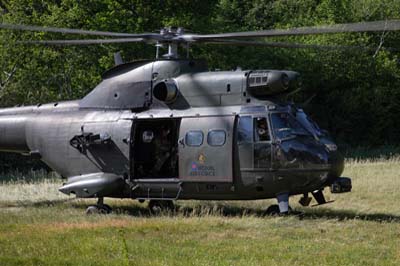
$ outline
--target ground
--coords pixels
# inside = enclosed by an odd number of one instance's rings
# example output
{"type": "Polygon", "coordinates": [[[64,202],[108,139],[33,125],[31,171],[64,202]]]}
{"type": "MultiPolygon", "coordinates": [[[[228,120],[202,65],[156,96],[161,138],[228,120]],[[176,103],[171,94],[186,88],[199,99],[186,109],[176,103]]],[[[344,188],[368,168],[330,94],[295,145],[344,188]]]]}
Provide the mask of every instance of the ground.
{"type": "Polygon", "coordinates": [[[149,214],[145,205],[129,200],[105,200],[115,209],[112,215],[84,216],[85,207],[94,200],[79,200],[63,195],[56,190],[62,182],[56,179],[41,179],[37,181],[4,181],[0,186],[0,265],[149,265],[332,265],[400,265],[400,259],[400,159],[395,158],[390,160],[366,161],[348,161],[344,175],[353,178],[353,192],[345,194],[327,195],[334,203],[312,208],[303,208],[297,203],[298,197],[291,198],[291,207],[305,214],[299,216],[273,217],[264,216],[263,210],[274,201],[222,202],[178,201],[179,210],[175,214],[167,213],[155,216],[149,214]]]}

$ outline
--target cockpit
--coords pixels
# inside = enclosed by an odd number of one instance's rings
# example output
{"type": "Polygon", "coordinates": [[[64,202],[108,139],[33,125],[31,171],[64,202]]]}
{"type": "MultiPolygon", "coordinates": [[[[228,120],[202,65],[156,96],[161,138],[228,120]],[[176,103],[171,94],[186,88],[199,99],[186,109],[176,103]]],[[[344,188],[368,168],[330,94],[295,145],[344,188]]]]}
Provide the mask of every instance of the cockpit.
{"type": "MultiPolygon", "coordinates": [[[[332,154],[336,152],[336,145],[331,139],[303,110],[291,105],[266,107],[262,113],[259,109],[254,108],[257,112],[240,114],[237,130],[237,139],[241,165],[241,169],[263,169],[267,170],[292,169],[304,169],[317,170],[323,168],[328,169],[332,167],[332,154]]],[[[340,175],[342,170],[342,166],[338,166],[334,175],[340,175]]],[[[341,158],[338,163],[342,165],[343,162],[341,158]]],[[[335,161],[337,157],[335,153],[335,161]]]]}
{"type": "Polygon", "coordinates": [[[343,172],[344,166],[343,158],[337,150],[336,145],[325,131],[321,130],[318,126],[303,110],[291,105],[254,106],[241,110],[236,128],[237,146],[241,176],[244,184],[254,184],[257,192],[262,193],[272,190],[270,186],[274,186],[274,191],[280,191],[280,193],[300,194],[315,190],[319,190],[336,182],[343,172]],[[264,184],[269,184],[267,188],[264,184]]]}
{"type": "Polygon", "coordinates": [[[313,138],[315,136],[314,131],[310,130],[312,128],[307,128],[300,122],[304,122],[297,117],[293,117],[290,113],[284,112],[276,112],[270,114],[271,121],[271,125],[273,129],[274,137],[278,140],[282,141],[296,137],[296,136],[309,137],[313,138]]]}

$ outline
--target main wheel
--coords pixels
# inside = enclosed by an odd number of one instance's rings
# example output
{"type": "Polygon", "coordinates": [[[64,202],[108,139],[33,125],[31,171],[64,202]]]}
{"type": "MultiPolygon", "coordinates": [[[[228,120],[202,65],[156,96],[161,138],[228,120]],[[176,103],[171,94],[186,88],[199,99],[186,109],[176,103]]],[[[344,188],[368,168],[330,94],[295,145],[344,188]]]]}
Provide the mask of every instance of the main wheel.
{"type": "Polygon", "coordinates": [[[150,212],[154,214],[158,214],[162,212],[163,211],[173,211],[174,209],[175,208],[172,200],[150,200],[150,201],[148,205],[150,212]]]}
{"type": "Polygon", "coordinates": [[[85,213],[88,215],[99,214],[107,214],[111,213],[112,209],[109,205],[105,204],[101,205],[96,205],[90,206],[87,208],[85,213]]]}
{"type": "Polygon", "coordinates": [[[112,208],[108,205],[107,204],[103,204],[99,206],[98,207],[100,211],[100,213],[104,214],[108,214],[112,212],[112,208]]]}
{"type": "Polygon", "coordinates": [[[265,212],[266,215],[275,216],[273,215],[278,215],[280,213],[279,206],[276,204],[272,205],[270,205],[265,212]]]}
{"type": "MultiPolygon", "coordinates": [[[[266,215],[274,216],[277,215],[281,215],[288,214],[286,213],[281,213],[279,207],[280,206],[276,204],[272,204],[274,205],[269,206],[265,212],[266,215]]],[[[289,213],[293,212],[292,211],[292,209],[289,205],[288,213],[289,213]]]]}
{"type": "Polygon", "coordinates": [[[161,213],[162,209],[162,206],[161,201],[150,200],[148,206],[149,209],[152,214],[157,214],[161,213]]]}
{"type": "Polygon", "coordinates": [[[90,206],[86,209],[85,213],[88,215],[99,214],[100,212],[99,208],[96,206],[90,206]]]}

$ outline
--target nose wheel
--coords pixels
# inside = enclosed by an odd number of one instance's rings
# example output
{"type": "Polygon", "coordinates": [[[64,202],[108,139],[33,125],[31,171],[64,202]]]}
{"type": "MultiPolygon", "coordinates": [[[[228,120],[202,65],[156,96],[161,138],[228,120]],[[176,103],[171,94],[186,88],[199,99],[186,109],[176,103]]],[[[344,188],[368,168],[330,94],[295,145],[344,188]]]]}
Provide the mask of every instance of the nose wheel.
{"type": "Polygon", "coordinates": [[[87,215],[98,214],[108,214],[112,212],[112,208],[109,205],[105,204],[104,203],[104,198],[98,198],[98,201],[96,205],[92,205],[90,206],[86,209],[86,213],[87,215]]]}

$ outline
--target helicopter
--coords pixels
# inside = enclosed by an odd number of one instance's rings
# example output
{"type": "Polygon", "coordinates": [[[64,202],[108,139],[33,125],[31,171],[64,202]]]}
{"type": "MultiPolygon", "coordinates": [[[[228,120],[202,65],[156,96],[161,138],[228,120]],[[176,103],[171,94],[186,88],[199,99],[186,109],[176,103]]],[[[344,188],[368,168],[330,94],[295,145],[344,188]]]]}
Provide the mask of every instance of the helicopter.
{"type": "Polygon", "coordinates": [[[150,210],[173,209],[175,200],[239,200],[276,199],[278,203],[269,207],[266,212],[284,214],[290,212],[289,196],[301,195],[300,205],[309,206],[313,196],[318,205],[328,203],[322,191],[329,186],[332,193],[344,193],[352,191],[351,178],[341,176],[344,169],[344,158],[327,131],[323,130],[300,108],[282,97],[301,88],[300,74],[296,71],[263,69],[257,70],[210,71],[205,61],[188,58],[190,45],[208,43],[224,45],[240,45],[297,48],[314,46],[303,44],[257,41],[249,39],[283,36],[380,31],[396,31],[400,29],[400,20],[390,20],[297,28],[211,34],[187,34],[183,28],[167,27],[156,33],[134,34],[0,23],[0,29],[51,32],[99,36],[104,38],[90,39],[22,41],[23,44],[60,45],[79,45],[143,42],[156,45],[156,59],[123,63],[119,54],[115,56],[115,66],[104,73],[101,81],[89,94],[78,100],[0,109],[0,150],[28,155],[41,160],[67,181],[58,189],[64,194],[75,194],[79,198],[98,198],[97,204],[88,207],[86,213],[111,213],[111,207],[104,203],[104,198],[128,198],[148,203],[150,210]],[[178,56],[180,46],[187,48],[187,58],[178,56]],[[160,56],[160,49],[168,47],[167,54],[160,56]]]}

